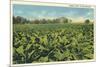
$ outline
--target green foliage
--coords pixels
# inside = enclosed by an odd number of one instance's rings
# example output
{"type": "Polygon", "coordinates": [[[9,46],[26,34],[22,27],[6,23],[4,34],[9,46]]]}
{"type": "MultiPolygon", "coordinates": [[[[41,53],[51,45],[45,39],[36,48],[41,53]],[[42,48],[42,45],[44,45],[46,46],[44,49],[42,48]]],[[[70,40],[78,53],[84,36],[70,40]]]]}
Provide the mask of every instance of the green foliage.
{"type": "Polygon", "coordinates": [[[65,18],[67,17],[61,17],[53,19],[45,19],[47,18],[41,19],[29,20],[26,18],[19,16],[15,16],[17,17],[13,16],[13,24],[45,24],[58,23],[68,23],[70,21],[71,23],[71,19],[65,18]]]}
{"type": "Polygon", "coordinates": [[[85,21],[86,24],[90,23],[90,21],[91,20],[87,19],[85,21]]]}
{"type": "Polygon", "coordinates": [[[43,62],[61,61],[76,60],[86,60],[93,59],[94,53],[94,44],[93,28],[93,24],[87,24],[89,25],[81,24],[67,24],[69,25],[61,24],[55,24],[49,25],[51,24],[45,25],[16,25],[18,24],[14,25],[13,36],[13,63],[16,64],[30,63],[43,62]]]}

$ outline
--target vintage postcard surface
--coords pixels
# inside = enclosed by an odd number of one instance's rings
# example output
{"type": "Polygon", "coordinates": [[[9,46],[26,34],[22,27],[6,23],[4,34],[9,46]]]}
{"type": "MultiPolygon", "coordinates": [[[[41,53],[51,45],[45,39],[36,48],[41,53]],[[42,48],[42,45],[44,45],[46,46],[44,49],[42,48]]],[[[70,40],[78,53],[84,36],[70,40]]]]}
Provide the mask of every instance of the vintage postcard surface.
{"type": "Polygon", "coordinates": [[[77,62],[86,61],[84,62],[90,61],[94,61],[95,59],[95,34],[94,30],[95,22],[95,6],[89,5],[62,4],[55,3],[29,2],[20,2],[12,1],[11,4],[11,65],[31,65],[40,64],[59,63],[77,62]]]}

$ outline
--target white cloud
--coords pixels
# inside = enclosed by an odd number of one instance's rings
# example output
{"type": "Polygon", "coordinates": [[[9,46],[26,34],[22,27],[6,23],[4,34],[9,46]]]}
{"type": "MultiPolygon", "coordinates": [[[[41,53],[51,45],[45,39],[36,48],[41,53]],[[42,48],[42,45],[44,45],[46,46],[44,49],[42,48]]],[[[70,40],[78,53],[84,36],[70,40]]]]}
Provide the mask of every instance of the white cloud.
{"type": "Polygon", "coordinates": [[[86,18],[93,20],[94,20],[94,13],[93,12],[89,12],[86,14],[86,18]]]}
{"type": "Polygon", "coordinates": [[[23,12],[19,10],[17,12],[18,14],[22,14],[23,12]]]}
{"type": "Polygon", "coordinates": [[[88,11],[87,15],[91,15],[93,13],[89,12],[88,11]]]}
{"type": "Polygon", "coordinates": [[[92,16],[93,16],[93,12],[88,12],[87,15],[87,17],[92,16]]]}
{"type": "Polygon", "coordinates": [[[45,11],[41,11],[41,14],[44,15],[48,12],[45,11]]]}
{"type": "Polygon", "coordinates": [[[73,23],[84,23],[85,19],[84,17],[79,17],[75,18],[72,18],[73,23]]]}

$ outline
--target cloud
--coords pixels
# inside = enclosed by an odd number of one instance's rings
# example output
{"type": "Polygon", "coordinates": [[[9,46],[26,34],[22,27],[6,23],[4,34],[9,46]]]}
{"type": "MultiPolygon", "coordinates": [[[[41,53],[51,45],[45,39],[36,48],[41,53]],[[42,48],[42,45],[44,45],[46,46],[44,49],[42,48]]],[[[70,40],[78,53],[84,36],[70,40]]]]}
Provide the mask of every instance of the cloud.
{"type": "Polygon", "coordinates": [[[93,12],[88,12],[87,15],[91,15],[92,13],[93,12]]]}
{"type": "Polygon", "coordinates": [[[85,17],[85,18],[89,19],[94,20],[94,12],[90,11],[88,12],[87,13],[85,17]]]}
{"type": "Polygon", "coordinates": [[[85,19],[84,17],[79,17],[75,18],[72,18],[73,23],[84,23],[85,19]]]}
{"type": "Polygon", "coordinates": [[[17,14],[23,14],[23,11],[19,10],[18,9],[17,14]]]}
{"type": "Polygon", "coordinates": [[[42,15],[45,15],[47,12],[43,10],[41,12],[42,15]]]}

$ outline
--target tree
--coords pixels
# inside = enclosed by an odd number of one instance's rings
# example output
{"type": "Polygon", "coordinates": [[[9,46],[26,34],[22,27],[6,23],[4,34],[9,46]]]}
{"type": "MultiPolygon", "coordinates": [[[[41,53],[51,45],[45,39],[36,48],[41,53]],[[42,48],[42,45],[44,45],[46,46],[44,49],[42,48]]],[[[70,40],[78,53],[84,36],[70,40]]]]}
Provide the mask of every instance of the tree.
{"type": "Polygon", "coordinates": [[[31,22],[25,18],[18,16],[14,17],[16,16],[13,16],[13,24],[23,24],[31,22]]]}
{"type": "Polygon", "coordinates": [[[70,19],[69,18],[68,23],[71,23],[72,21],[72,19],[70,19]]]}
{"type": "Polygon", "coordinates": [[[47,20],[46,19],[42,19],[41,22],[42,24],[46,24],[47,22],[47,20]]]}
{"type": "Polygon", "coordinates": [[[68,18],[64,17],[61,17],[60,19],[60,23],[68,23],[68,18]]]}
{"type": "Polygon", "coordinates": [[[68,19],[66,19],[68,18],[64,19],[64,23],[68,23],[68,19]]]}
{"type": "Polygon", "coordinates": [[[40,24],[40,21],[37,19],[33,21],[33,24],[40,24]]]}
{"type": "Polygon", "coordinates": [[[16,24],[16,18],[17,17],[13,16],[13,24],[16,24]]]}
{"type": "Polygon", "coordinates": [[[88,20],[87,18],[85,21],[86,24],[89,24],[90,22],[89,18],[88,20]]]}

